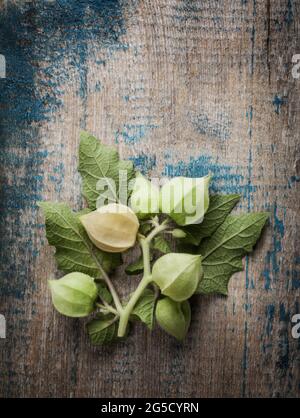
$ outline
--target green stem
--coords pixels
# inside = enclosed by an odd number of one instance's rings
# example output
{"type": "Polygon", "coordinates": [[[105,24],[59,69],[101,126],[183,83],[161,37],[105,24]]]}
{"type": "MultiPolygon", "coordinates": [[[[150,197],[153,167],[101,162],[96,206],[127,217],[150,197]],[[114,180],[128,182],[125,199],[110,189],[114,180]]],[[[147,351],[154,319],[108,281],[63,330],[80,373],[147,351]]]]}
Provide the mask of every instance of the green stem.
{"type": "Polygon", "coordinates": [[[140,282],[138,286],[120,316],[119,326],[118,331],[118,337],[122,337],[125,335],[130,315],[135,305],[145,289],[151,281],[151,276],[144,276],[142,280],[140,282]]]}
{"type": "Polygon", "coordinates": [[[110,312],[114,314],[115,315],[119,316],[118,311],[110,305],[106,304],[102,303],[104,304],[97,303],[96,306],[101,309],[101,310],[110,312]]]}
{"type": "Polygon", "coordinates": [[[151,275],[150,258],[150,246],[148,240],[147,242],[147,238],[140,238],[139,241],[141,246],[143,257],[144,275],[145,276],[149,276],[151,275]]]}
{"type": "Polygon", "coordinates": [[[116,291],[109,277],[98,260],[97,257],[94,256],[97,266],[101,273],[102,277],[102,278],[106,283],[109,290],[111,294],[118,313],[119,313],[120,315],[123,310],[120,300],[116,291]]]}
{"type": "Polygon", "coordinates": [[[147,236],[146,240],[150,245],[151,240],[157,235],[168,228],[167,224],[168,222],[168,220],[166,220],[162,222],[163,223],[154,228],[148,236],[147,236]]]}
{"type": "Polygon", "coordinates": [[[125,335],[128,323],[131,313],[142,294],[145,289],[152,280],[151,274],[150,257],[150,244],[152,239],[158,234],[167,228],[166,221],[165,222],[153,229],[153,231],[149,234],[147,238],[141,236],[139,239],[143,255],[144,275],[138,286],[135,291],[132,295],[129,301],[123,310],[120,314],[120,318],[118,332],[118,337],[122,337],[125,335]]]}

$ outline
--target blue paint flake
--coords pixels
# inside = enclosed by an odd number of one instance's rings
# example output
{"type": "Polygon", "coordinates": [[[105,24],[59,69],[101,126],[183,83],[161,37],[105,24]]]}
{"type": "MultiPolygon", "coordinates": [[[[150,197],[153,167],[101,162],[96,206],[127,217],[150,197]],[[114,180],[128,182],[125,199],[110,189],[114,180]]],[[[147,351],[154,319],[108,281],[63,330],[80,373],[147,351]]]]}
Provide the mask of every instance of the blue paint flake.
{"type": "MultiPolygon", "coordinates": [[[[284,236],[285,230],[284,225],[284,221],[278,217],[278,208],[276,202],[273,207],[273,219],[272,223],[273,227],[272,246],[272,249],[267,252],[265,264],[265,268],[263,272],[263,276],[265,281],[265,290],[271,290],[272,279],[274,282],[277,280],[280,266],[278,259],[278,255],[282,250],[282,245],[281,243],[284,236]]],[[[285,209],[284,211],[284,217],[285,215],[285,209]]]]}
{"type": "Polygon", "coordinates": [[[300,288],[300,272],[299,270],[293,269],[291,272],[291,286],[292,290],[299,290],[300,288]]]}
{"type": "Polygon", "coordinates": [[[229,139],[231,135],[231,129],[232,123],[227,114],[218,112],[215,119],[211,119],[206,113],[201,113],[194,115],[191,119],[192,124],[197,132],[200,134],[205,135],[211,138],[216,138],[223,141],[229,139]]]}
{"type": "MultiPolygon", "coordinates": [[[[30,267],[37,254],[34,234],[37,215],[36,201],[43,199],[44,185],[44,161],[48,156],[47,151],[43,151],[39,134],[39,129],[42,123],[53,119],[63,104],[63,96],[69,84],[74,85],[82,101],[83,117],[80,123],[85,128],[88,65],[86,60],[93,58],[93,48],[106,48],[108,56],[119,50],[126,48],[120,41],[120,36],[125,33],[122,8],[119,0],[55,0],[51,2],[38,0],[34,2],[9,2],[0,16],[0,52],[6,57],[7,69],[7,77],[0,80],[0,159],[2,167],[1,182],[3,184],[1,200],[1,243],[2,250],[0,260],[2,267],[2,295],[12,295],[17,298],[23,298],[26,290],[32,285],[30,278],[30,267]],[[11,287],[11,276],[17,277],[18,281],[17,289],[11,287]],[[33,219],[26,224],[23,219],[26,210],[26,219],[33,219]],[[16,262],[14,253],[18,254],[20,262],[16,262]],[[7,239],[11,235],[15,239],[7,239]]],[[[64,175],[64,165],[57,165],[47,175],[54,184],[57,193],[61,191],[64,175]]],[[[100,79],[95,86],[96,91],[100,86],[100,79]]]]}
{"type": "Polygon", "coordinates": [[[138,142],[144,138],[150,131],[158,127],[157,125],[153,124],[145,123],[147,124],[141,123],[134,123],[130,124],[125,124],[121,129],[116,132],[115,137],[115,141],[118,145],[119,142],[125,142],[125,144],[132,144],[138,142]]]}
{"type": "Polygon", "coordinates": [[[288,0],[287,4],[287,8],[285,14],[284,19],[288,26],[292,23],[294,19],[293,2],[292,0],[288,0]]]}
{"type": "Polygon", "coordinates": [[[156,164],[156,156],[154,155],[150,155],[142,153],[140,155],[131,157],[129,158],[133,163],[135,168],[141,172],[142,174],[146,174],[154,168],[155,168],[156,164]]]}
{"type": "Polygon", "coordinates": [[[291,176],[288,180],[288,188],[291,189],[294,184],[300,182],[300,176],[292,175],[294,176],[291,176]]]}
{"type": "Polygon", "coordinates": [[[282,96],[276,95],[275,96],[272,102],[272,103],[275,108],[275,112],[279,115],[281,111],[281,107],[285,104],[286,104],[286,99],[281,97],[282,96]]]}
{"type": "Polygon", "coordinates": [[[212,175],[211,190],[212,192],[233,193],[240,193],[244,195],[247,193],[247,189],[244,184],[244,177],[240,173],[242,169],[239,167],[232,167],[232,166],[220,163],[209,156],[204,155],[197,157],[190,157],[189,162],[180,161],[174,164],[167,162],[162,175],[169,177],[183,176],[190,177],[201,177],[210,174],[212,175]]]}
{"type": "Polygon", "coordinates": [[[294,260],[294,261],[296,265],[300,265],[300,256],[296,256],[294,260]]]}
{"type": "Polygon", "coordinates": [[[275,308],[274,304],[269,304],[271,305],[267,305],[266,310],[266,316],[267,320],[266,329],[266,335],[269,337],[271,335],[273,328],[274,319],[275,315],[275,308]]]}

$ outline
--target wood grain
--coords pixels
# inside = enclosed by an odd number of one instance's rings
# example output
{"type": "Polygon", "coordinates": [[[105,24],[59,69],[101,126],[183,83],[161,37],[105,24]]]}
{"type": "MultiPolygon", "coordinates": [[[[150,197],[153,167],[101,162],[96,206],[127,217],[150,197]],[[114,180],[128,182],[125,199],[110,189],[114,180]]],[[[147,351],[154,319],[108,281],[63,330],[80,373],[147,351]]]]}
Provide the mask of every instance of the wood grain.
{"type": "MultiPolygon", "coordinates": [[[[2,275],[0,291],[0,313],[5,315],[8,326],[6,340],[0,340],[0,397],[298,397],[300,393],[300,341],[291,337],[291,317],[300,311],[299,189],[300,163],[299,131],[300,127],[300,81],[292,77],[292,56],[299,52],[300,0],[209,0],[195,1],[173,0],[117,1],[111,0],[71,2],[2,1],[0,50],[7,58],[7,79],[1,79],[1,144],[2,179],[1,216],[2,275]],[[115,144],[123,158],[131,157],[138,167],[151,175],[203,175],[210,171],[214,177],[213,191],[241,193],[243,198],[238,210],[270,210],[273,216],[254,254],[245,259],[245,271],[232,277],[229,297],[198,297],[193,300],[193,321],[187,340],[181,345],[157,329],[151,335],[142,325],[137,325],[126,342],[107,348],[91,348],[84,332],[84,322],[65,318],[54,312],[47,287],[47,278],[58,276],[51,248],[47,245],[42,215],[35,204],[40,199],[68,202],[75,210],[81,207],[80,180],[76,168],[80,128],[87,129],[108,144],[115,144]]],[[[120,270],[114,279],[120,291],[127,294],[136,284],[136,278],[127,279],[120,270]]]]}

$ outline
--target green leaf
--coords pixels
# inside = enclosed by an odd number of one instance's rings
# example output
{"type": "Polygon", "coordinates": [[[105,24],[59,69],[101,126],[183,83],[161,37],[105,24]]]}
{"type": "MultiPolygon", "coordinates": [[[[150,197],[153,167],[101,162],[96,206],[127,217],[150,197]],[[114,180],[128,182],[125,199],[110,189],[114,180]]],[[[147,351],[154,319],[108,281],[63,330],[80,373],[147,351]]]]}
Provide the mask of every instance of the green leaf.
{"type": "Polygon", "coordinates": [[[149,289],[145,289],[145,290],[135,306],[132,312],[132,315],[139,318],[141,321],[145,323],[150,330],[152,330],[153,326],[154,309],[155,303],[155,295],[153,291],[149,289]]]}
{"type": "MultiPolygon", "coordinates": [[[[98,139],[86,132],[82,132],[80,137],[79,158],[79,166],[78,170],[82,176],[83,182],[83,195],[86,199],[89,206],[92,210],[96,209],[96,203],[100,194],[105,194],[109,203],[118,201],[119,173],[121,170],[127,173],[126,183],[134,176],[134,170],[132,162],[120,160],[118,153],[114,148],[102,144],[98,139]],[[103,193],[103,190],[97,190],[97,184],[100,179],[105,179],[103,183],[104,188],[108,191],[103,193]],[[111,183],[111,179],[115,184],[115,189],[111,183]]],[[[122,181],[123,187],[128,185],[123,183],[124,179],[122,181]]],[[[127,204],[127,202],[122,202],[123,204],[127,204]]]]}
{"type": "Polygon", "coordinates": [[[103,281],[99,282],[96,282],[97,289],[99,297],[109,304],[111,304],[113,300],[112,296],[106,285],[103,281]]]}
{"type": "Polygon", "coordinates": [[[195,245],[199,245],[203,238],[210,237],[225,220],[228,215],[240,199],[240,195],[234,194],[230,195],[211,195],[209,207],[207,211],[201,224],[196,224],[187,226],[182,228],[187,234],[187,235],[182,241],[189,244],[195,245]]]}
{"type": "Polygon", "coordinates": [[[83,209],[78,212],[76,212],[76,216],[79,218],[82,216],[87,214],[91,212],[91,209],[89,208],[85,208],[83,209]]]}
{"type": "Polygon", "coordinates": [[[198,254],[198,247],[194,245],[188,243],[180,242],[182,241],[178,242],[176,246],[176,250],[181,253],[196,254],[198,254]]]}
{"type": "Polygon", "coordinates": [[[97,264],[100,263],[104,270],[108,272],[120,264],[120,258],[119,254],[106,253],[94,247],[79,220],[79,214],[74,213],[66,204],[62,203],[41,202],[39,205],[43,210],[46,218],[46,234],[49,244],[56,247],[55,257],[58,264],[58,268],[65,272],[81,272],[89,275],[92,277],[100,277],[100,273],[97,264]]]}
{"type": "Polygon", "coordinates": [[[242,215],[234,216],[229,215],[221,226],[217,230],[212,237],[203,241],[200,246],[198,251],[202,256],[202,263],[204,275],[199,284],[197,292],[203,294],[219,293],[227,295],[228,291],[228,283],[233,273],[243,270],[242,258],[246,254],[252,251],[253,247],[257,241],[266,222],[269,217],[269,213],[251,213],[242,215]]]}
{"type": "Polygon", "coordinates": [[[153,229],[153,225],[149,223],[145,223],[147,222],[140,224],[140,229],[139,229],[141,233],[141,234],[145,235],[150,232],[151,229],[153,229]]]}
{"type": "MultiPolygon", "coordinates": [[[[137,275],[143,272],[144,268],[143,257],[141,254],[140,257],[134,262],[128,265],[125,270],[126,274],[131,275],[137,275]]],[[[154,260],[153,259],[153,254],[150,254],[150,261],[154,260]]]]}
{"type": "Polygon", "coordinates": [[[137,275],[143,272],[144,267],[143,262],[143,258],[141,255],[136,261],[128,265],[125,270],[126,274],[131,275],[137,275]]]}
{"type": "Polygon", "coordinates": [[[106,315],[104,316],[100,316],[100,319],[94,319],[87,324],[87,330],[90,340],[93,345],[102,345],[110,343],[117,338],[117,322],[114,315],[106,315]]]}
{"type": "Polygon", "coordinates": [[[156,236],[153,241],[152,248],[157,250],[165,254],[170,253],[171,251],[171,249],[169,243],[163,236],[159,235],[160,236],[156,236]]]}

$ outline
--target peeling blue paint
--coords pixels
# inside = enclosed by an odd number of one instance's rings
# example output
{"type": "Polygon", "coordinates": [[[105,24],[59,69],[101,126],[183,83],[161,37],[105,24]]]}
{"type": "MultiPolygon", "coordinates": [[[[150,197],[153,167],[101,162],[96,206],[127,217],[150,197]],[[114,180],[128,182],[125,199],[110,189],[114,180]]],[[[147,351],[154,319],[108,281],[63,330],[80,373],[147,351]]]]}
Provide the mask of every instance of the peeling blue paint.
{"type": "Polygon", "coordinates": [[[280,303],[279,310],[279,319],[281,322],[285,322],[289,321],[290,315],[288,311],[287,313],[284,303],[280,303]]]}
{"type": "MultiPolygon", "coordinates": [[[[265,268],[263,272],[264,282],[265,280],[265,290],[271,290],[272,286],[272,280],[276,282],[278,275],[279,271],[279,267],[278,255],[282,250],[282,245],[281,243],[284,236],[285,231],[284,224],[284,220],[278,218],[278,208],[276,202],[273,207],[273,218],[272,223],[273,227],[272,240],[272,249],[267,252],[265,264],[265,268]]],[[[284,214],[285,217],[285,210],[283,210],[284,214]]]]}
{"type": "Polygon", "coordinates": [[[292,290],[296,290],[300,289],[300,271],[293,269],[291,273],[291,286],[292,290]]]}
{"type": "Polygon", "coordinates": [[[272,103],[275,109],[275,112],[279,115],[281,112],[281,108],[285,103],[286,105],[286,99],[281,97],[282,96],[276,95],[275,96],[272,102],[272,103]]]}
{"type": "Polygon", "coordinates": [[[95,92],[98,92],[102,90],[102,85],[100,81],[97,81],[95,84],[95,88],[94,86],[95,92]]]}
{"type": "Polygon", "coordinates": [[[250,313],[251,313],[252,308],[252,304],[248,302],[249,303],[245,303],[244,306],[244,308],[245,312],[250,313]]]}
{"type": "Polygon", "coordinates": [[[275,315],[275,308],[274,304],[268,304],[266,308],[266,316],[267,320],[266,327],[266,335],[269,337],[271,335],[273,328],[274,319],[275,315]]]}
{"type": "MultiPolygon", "coordinates": [[[[119,0],[57,0],[50,2],[38,0],[34,2],[9,2],[0,17],[0,51],[6,57],[7,67],[7,77],[0,80],[0,141],[1,145],[0,158],[3,169],[1,179],[3,185],[1,200],[1,245],[2,249],[0,261],[5,268],[2,272],[3,283],[1,289],[2,295],[13,295],[18,298],[24,297],[25,289],[31,286],[29,268],[36,254],[34,235],[34,224],[37,214],[36,201],[43,197],[44,183],[43,163],[47,156],[47,151],[41,151],[39,128],[41,124],[55,118],[59,109],[63,104],[64,93],[70,83],[77,88],[77,92],[82,101],[83,115],[80,126],[85,127],[85,104],[87,92],[87,59],[93,59],[93,48],[106,48],[109,55],[125,47],[119,40],[125,29],[121,4],[119,0]],[[18,288],[12,288],[10,278],[13,274],[17,278],[18,288]],[[14,247],[19,256],[20,262],[16,262],[11,249],[14,247]],[[32,221],[26,224],[23,220],[24,210],[32,221]],[[7,236],[17,237],[20,230],[22,235],[19,239],[9,240],[7,236]],[[13,174],[17,168],[23,177],[13,174]],[[22,260],[29,260],[25,264],[22,260]]],[[[54,167],[47,175],[54,185],[57,193],[61,191],[64,173],[63,165],[54,167]]]]}
{"type": "Polygon", "coordinates": [[[294,184],[300,182],[300,176],[292,175],[294,176],[291,176],[288,180],[288,188],[291,189],[294,184]]]}
{"type": "Polygon", "coordinates": [[[212,175],[211,190],[212,192],[239,193],[245,195],[247,192],[244,182],[244,177],[240,174],[242,170],[241,167],[235,167],[217,162],[218,159],[215,160],[211,157],[206,155],[202,155],[198,157],[190,157],[188,162],[181,161],[174,163],[166,162],[165,167],[162,173],[163,176],[172,177],[180,176],[193,177],[201,177],[210,173],[212,175]]]}
{"type": "Polygon", "coordinates": [[[123,141],[127,144],[132,144],[138,142],[144,138],[150,131],[158,127],[157,125],[153,124],[145,124],[134,123],[130,124],[125,124],[121,129],[116,132],[115,137],[115,141],[118,145],[118,143],[123,141]]]}
{"type": "Polygon", "coordinates": [[[288,0],[287,4],[287,8],[285,14],[284,19],[288,26],[293,22],[294,18],[294,11],[293,2],[292,0],[288,0]]]}
{"type": "Polygon", "coordinates": [[[86,93],[86,84],[87,68],[86,63],[88,48],[91,40],[97,40],[102,45],[118,44],[120,35],[124,32],[122,9],[118,0],[95,0],[69,1],[61,0],[50,2],[37,1],[34,7],[27,2],[22,5],[16,6],[11,3],[7,7],[7,11],[0,15],[0,39],[1,51],[6,57],[8,69],[6,79],[1,80],[1,85],[4,103],[0,109],[0,116],[5,129],[10,133],[12,128],[11,123],[16,121],[25,125],[51,118],[52,111],[57,109],[62,103],[62,96],[65,86],[70,78],[70,69],[76,69],[78,76],[80,97],[84,97],[86,93]],[[43,66],[37,66],[38,62],[42,62],[43,66]]]}
{"type": "Polygon", "coordinates": [[[216,138],[220,140],[228,140],[231,135],[231,130],[232,122],[227,114],[221,112],[217,113],[217,114],[215,119],[211,119],[206,113],[201,113],[191,116],[191,122],[195,129],[199,134],[205,135],[211,138],[216,138]]]}
{"type": "MultiPolygon", "coordinates": [[[[246,117],[248,122],[248,135],[250,143],[249,142],[248,161],[248,167],[247,186],[245,190],[245,196],[247,200],[247,207],[249,212],[251,208],[251,203],[253,195],[252,176],[252,133],[253,111],[253,107],[254,106],[250,105],[246,113],[246,117]]],[[[245,397],[246,393],[247,378],[248,360],[249,353],[248,342],[248,325],[247,318],[245,322],[244,337],[243,370],[242,391],[242,396],[245,397]]],[[[250,282],[249,269],[249,256],[246,256],[245,263],[245,295],[246,305],[250,304],[249,303],[249,295],[248,290],[250,286],[254,288],[254,283],[252,278],[250,282]]],[[[252,49],[251,68],[251,72],[253,75],[254,67],[254,52],[255,32],[255,28],[253,24],[252,33],[252,49]]],[[[255,13],[256,4],[254,0],[253,5],[253,13],[255,13]]]]}
{"type": "Polygon", "coordinates": [[[155,168],[156,164],[156,156],[142,153],[140,155],[131,157],[129,158],[134,164],[135,168],[141,172],[141,173],[146,174],[154,168],[155,168]]]}
{"type": "Polygon", "coordinates": [[[248,135],[250,142],[249,146],[248,159],[248,173],[247,186],[247,190],[246,188],[247,193],[248,211],[250,211],[253,197],[253,193],[252,193],[254,190],[252,184],[252,132],[253,112],[253,107],[254,106],[250,105],[246,113],[246,117],[248,121],[248,135]]]}

